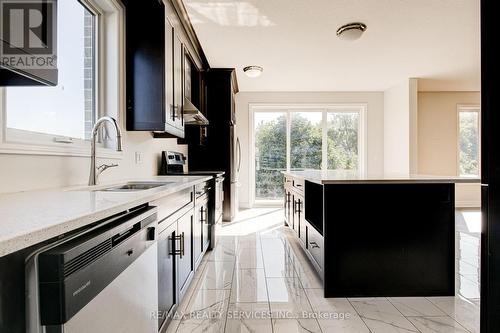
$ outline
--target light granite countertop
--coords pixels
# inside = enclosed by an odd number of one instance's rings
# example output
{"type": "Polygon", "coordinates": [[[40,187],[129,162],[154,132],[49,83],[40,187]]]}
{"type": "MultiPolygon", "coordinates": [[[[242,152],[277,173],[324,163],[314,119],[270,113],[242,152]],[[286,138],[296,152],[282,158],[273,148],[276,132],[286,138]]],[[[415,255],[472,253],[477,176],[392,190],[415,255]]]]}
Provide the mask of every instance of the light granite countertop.
{"type": "Polygon", "coordinates": [[[192,186],[203,181],[211,179],[211,176],[158,176],[145,179],[132,179],[90,187],[85,186],[46,190],[21,192],[0,195],[0,257],[31,246],[68,232],[75,230],[131,208],[154,200],[192,186]],[[101,189],[136,181],[142,181],[173,182],[166,185],[145,190],[125,192],[97,191],[101,189]]]}
{"type": "Polygon", "coordinates": [[[476,183],[480,184],[480,178],[448,176],[421,175],[411,174],[407,175],[399,174],[371,175],[361,176],[355,172],[343,171],[336,171],[332,170],[328,171],[310,170],[303,171],[297,171],[283,172],[283,174],[289,176],[321,184],[334,184],[367,183],[476,183]]]}

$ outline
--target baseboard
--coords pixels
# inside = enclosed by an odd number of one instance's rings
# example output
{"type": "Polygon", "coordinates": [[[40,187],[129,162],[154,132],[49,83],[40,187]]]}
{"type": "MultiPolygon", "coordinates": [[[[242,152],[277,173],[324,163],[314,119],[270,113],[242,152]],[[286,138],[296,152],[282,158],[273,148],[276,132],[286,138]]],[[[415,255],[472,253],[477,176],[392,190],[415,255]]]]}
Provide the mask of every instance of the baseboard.
{"type": "Polygon", "coordinates": [[[481,206],[481,202],[476,200],[464,200],[462,201],[456,201],[455,203],[455,207],[458,208],[480,208],[481,206]]]}

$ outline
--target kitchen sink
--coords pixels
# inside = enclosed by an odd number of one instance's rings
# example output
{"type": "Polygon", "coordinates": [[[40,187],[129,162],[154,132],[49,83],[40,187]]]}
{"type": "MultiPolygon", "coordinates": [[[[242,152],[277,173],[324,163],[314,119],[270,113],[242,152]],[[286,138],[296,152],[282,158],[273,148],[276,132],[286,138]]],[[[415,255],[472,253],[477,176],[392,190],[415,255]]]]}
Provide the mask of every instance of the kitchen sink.
{"type": "Polygon", "coordinates": [[[129,182],[127,183],[122,185],[114,186],[102,189],[96,190],[97,191],[114,191],[118,192],[129,191],[137,191],[146,190],[157,187],[173,184],[175,182],[129,182]]]}

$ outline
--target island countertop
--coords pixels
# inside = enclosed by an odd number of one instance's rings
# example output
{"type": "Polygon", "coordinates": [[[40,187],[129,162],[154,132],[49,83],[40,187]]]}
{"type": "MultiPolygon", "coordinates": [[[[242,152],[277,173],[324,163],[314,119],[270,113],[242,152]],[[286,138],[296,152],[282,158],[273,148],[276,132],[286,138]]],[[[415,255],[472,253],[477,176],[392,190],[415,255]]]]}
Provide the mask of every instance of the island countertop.
{"type": "Polygon", "coordinates": [[[444,176],[429,175],[409,174],[393,174],[371,175],[362,176],[355,172],[328,170],[330,171],[310,170],[303,171],[284,171],[283,175],[295,178],[306,180],[320,184],[325,184],[376,183],[449,183],[480,183],[480,178],[472,177],[444,176]]]}

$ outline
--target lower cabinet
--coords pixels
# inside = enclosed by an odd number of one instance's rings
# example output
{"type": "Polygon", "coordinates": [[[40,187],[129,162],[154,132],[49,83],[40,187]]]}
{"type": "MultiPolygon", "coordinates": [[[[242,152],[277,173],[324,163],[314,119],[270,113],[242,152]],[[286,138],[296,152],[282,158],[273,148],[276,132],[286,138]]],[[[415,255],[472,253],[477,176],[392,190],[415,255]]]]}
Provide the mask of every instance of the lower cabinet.
{"type": "Polygon", "coordinates": [[[166,320],[168,315],[175,309],[174,306],[178,303],[174,276],[176,271],[175,264],[174,242],[177,231],[177,223],[175,222],[170,224],[167,228],[160,232],[158,238],[158,291],[159,295],[158,302],[158,327],[160,328],[166,320]]]}
{"type": "Polygon", "coordinates": [[[171,320],[173,312],[177,310],[177,306],[183,299],[193,279],[194,274],[208,246],[209,241],[208,234],[208,194],[204,192],[194,200],[195,194],[194,189],[181,191],[150,203],[150,205],[157,206],[158,210],[162,212],[158,226],[159,231],[158,238],[158,324],[161,332],[165,332],[171,320]],[[172,212],[172,205],[179,208],[172,212]]]}
{"type": "Polygon", "coordinates": [[[178,268],[178,275],[177,273],[178,280],[179,298],[182,299],[189,284],[188,282],[194,270],[193,259],[193,228],[194,212],[190,210],[178,220],[177,224],[179,245],[178,268]]]}
{"type": "Polygon", "coordinates": [[[204,253],[207,249],[210,241],[209,234],[208,207],[208,194],[205,194],[196,199],[195,213],[194,220],[193,243],[193,255],[195,266],[196,268],[198,266],[204,253]]]}
{"type": "Polygon", "coordinates": [[[306,251],[309,253],[313,260],[313,264],[315,265],[318,270],[323,270],[324,262],[324,244],[323,237],[313,226],[306,222],[306,235],[305,239],[306,247],[306,251]]]}
{"type": "MultiPolygon", "coordinates": [[[[315,209],[315,202],[308,206],[305,199],[307,186],[307,182],[301,179],[295,179],[289,176],[285,176],[284,185],[284,201],[283,205],[286,225],[294,231],[301,246],[309,259],[322,278],[323,278],[324,256],[324,239],[322,233],[306,219],[306,213],[307,207],[311,206],[315,209]]],[[[322,202],[322,198],[319,197],[314,199],[322,202]]],[[[315,224],[322,226],[322,220],[315,224]]]]}

